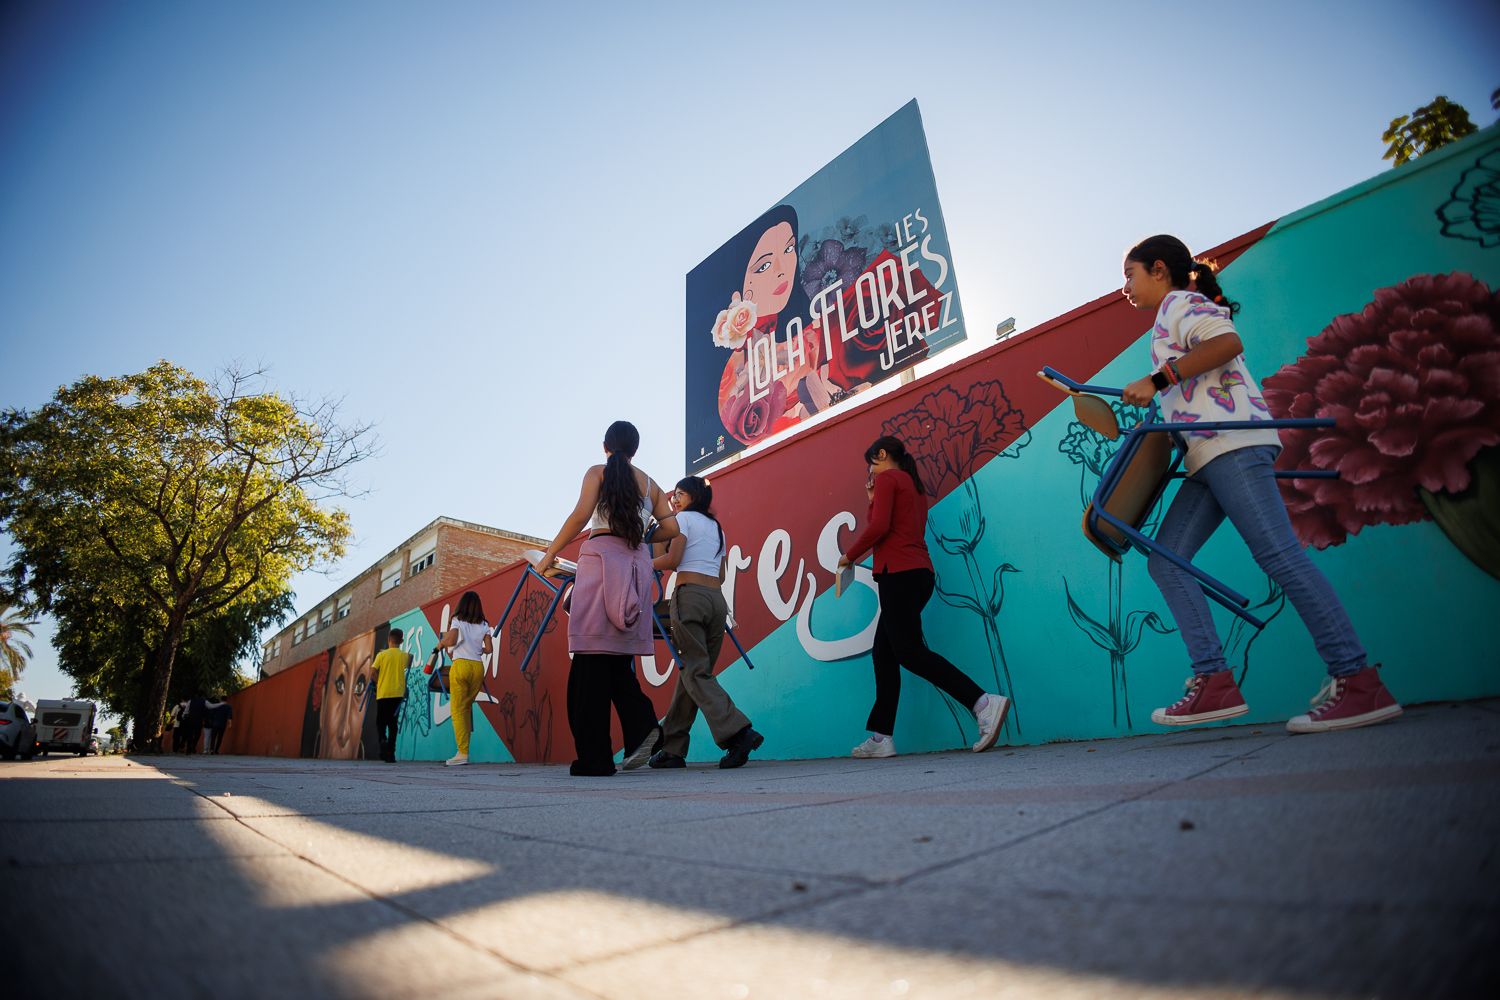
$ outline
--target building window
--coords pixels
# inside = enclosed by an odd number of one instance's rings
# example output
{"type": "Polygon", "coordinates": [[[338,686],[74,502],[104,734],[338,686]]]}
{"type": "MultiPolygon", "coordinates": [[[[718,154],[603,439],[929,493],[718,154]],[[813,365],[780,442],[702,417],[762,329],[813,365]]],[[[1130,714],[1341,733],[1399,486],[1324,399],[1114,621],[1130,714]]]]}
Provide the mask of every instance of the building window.
{"type": "Polygon", "coordinates": [[[338,602],[336,618],[341,619],[346,618],[350,613],[352,600],[351,596],[343,596],[338,602]]]}
{"type": "Polygon", "coordinates": [[[402,564],[398,562],[393,565],[385,567],[382,571],[379,593],[384,593],[400,585],[402,581],[402,564]]]}
{"type": "Polygon", "coordinates": [[[282,646],[281,638],[279,635],[273,640],[270,656],[272,658],[276,658],[281,654],[282,646]]]}
{"type": "Polygon", "coordinates": [[[326,607],[320,612],[319,625],[319,630],[325,629],[331,626],[333,621],[333,609],[330,607],[326,607]]]}
{"type": "Polygon", "coordinates": [[[294,646],[302,642],[304,637],[304,625],[299,621],[295,626],[293,632],[292,643],[294,646]]]}
{"type": "Polygon", "coordinates": [[[432,566],[435,560],[435,544],[419,552],[413,557],[410,569],[410,575],[414,576],[432,566]]]}

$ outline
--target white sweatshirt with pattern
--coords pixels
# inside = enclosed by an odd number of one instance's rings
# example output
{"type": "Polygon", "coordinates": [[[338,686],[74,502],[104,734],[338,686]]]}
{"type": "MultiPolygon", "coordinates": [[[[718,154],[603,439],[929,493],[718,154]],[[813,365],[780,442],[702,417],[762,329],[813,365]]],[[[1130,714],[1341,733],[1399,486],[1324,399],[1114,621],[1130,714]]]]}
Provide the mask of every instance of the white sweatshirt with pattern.
{"type": "MultiPolygon", "coordinates": [[[[1174,423],[1193,423],[1219,421],[1263,421],[1272,419],[1262,395],[1241,354],[1219,367],[1171,386],[1158,395],[1163,420],[1174,423]]],[[[1151,336],[1152,368],[1159,369],[1167,360],[1175,360],[1214,337],[1236,332],[1230,311],[1197,292],[1173,290],[1161,302],[1151,336]]],[[[1216,457],[1233,450],[1262,445],[1282,446],[1276,429],[1217,430],[1189,431],[1183,437],[1188,447],[1184,465],[1191,476],[1216,457]]]]}

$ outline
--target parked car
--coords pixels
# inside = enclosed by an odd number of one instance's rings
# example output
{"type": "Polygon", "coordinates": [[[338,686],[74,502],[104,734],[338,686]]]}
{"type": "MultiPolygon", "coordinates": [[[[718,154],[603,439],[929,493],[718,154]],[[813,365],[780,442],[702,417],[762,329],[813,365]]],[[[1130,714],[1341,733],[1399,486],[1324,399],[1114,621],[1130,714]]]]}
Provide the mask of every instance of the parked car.
{"type": "Polygon", "coordinates": [[[32,758],[37,748],[36,731],[24,708],[20,704],[13,702],[0,702],[0,756],[7,760],[13,760],[17,755],[27,760],[32,758]]]}

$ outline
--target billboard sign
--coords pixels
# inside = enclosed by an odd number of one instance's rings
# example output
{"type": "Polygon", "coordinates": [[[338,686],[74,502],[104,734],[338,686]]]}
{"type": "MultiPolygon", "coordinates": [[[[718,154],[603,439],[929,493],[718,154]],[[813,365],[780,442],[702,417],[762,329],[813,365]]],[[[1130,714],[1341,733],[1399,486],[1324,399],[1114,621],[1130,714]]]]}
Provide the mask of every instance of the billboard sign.
{"type": "Polygon", "coordinates": [[[917,103],[914,99],[736,234],[686,276],[686,467],[696,473],[827,409],[966,337],[949,245],[917,103]]]}

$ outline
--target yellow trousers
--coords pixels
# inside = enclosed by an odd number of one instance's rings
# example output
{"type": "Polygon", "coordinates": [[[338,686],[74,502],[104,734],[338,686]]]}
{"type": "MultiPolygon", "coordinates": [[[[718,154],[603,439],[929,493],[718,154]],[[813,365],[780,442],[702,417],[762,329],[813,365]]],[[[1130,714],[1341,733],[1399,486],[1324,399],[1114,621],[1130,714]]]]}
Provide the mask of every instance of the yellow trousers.
{"type": "Polygon", "coordinates": [[[472,730],[472,706],[481,688],[483,666],[478,660],[460,658],[453,660],[450,671],[450,707],[458,755],[468,756],[470,737],[472,730]]]}

